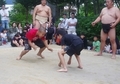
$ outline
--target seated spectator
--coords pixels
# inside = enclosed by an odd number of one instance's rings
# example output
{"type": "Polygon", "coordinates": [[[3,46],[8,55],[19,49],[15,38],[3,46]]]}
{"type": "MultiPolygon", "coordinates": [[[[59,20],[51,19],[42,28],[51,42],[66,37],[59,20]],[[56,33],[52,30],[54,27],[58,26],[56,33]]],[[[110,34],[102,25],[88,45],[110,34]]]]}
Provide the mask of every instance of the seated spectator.
{"type": "Polygon", "coordinates": [[[83,41],[84,45],[84,49],[87,49],[87,44],[88,46],[87,41],[87,40],[84,34],[81,34],[80,37],[83,41]]]}
{"type": "Polygon", "coordinates": [[[24,28],[21,34],[20,34],[22,39],[24,39],[22,40],[26,39],[26,36],[25,36],[27,32],[27,30],[28,29],[24,28]]]}
{"type": "Polygon", "coordinates": [[[8,42],[7,35],[7,30],[5,29],[3,29],[0,35],[2,40],[2,44],[6,44],[8,42]]]}
{"type": "Polygon", "coordinates": [[[16,34],[12,40],[11,41],[11,46],[14,47],[18,47],[23,46],[23,38],[22,40],[20,34],[16,34]]]}
{"type": "Polygon", "coordinates": [[[26,22],[24,27],[28,30],[30,29],[30,24],[27,22],[26,22]]]}
{"type": "Polygon", "coordinates": [[[12,25],[10,29],[9,30],[9,38],[12,39],[13,39],[13,38],[17,32],[17,26],[15,22],[13,23],[12,24],[12,25]]]}
{"type": "Polygon", "coordinates": [[[105,47],[104,51],[108,53],[112,52],[111,51],[111,47],[110,40],[111,39],[107,38],[105,47]]]}
{"type": "Polygon", "coordinates": [[[18,23],[17,26],[17,33],[18,31],[21,35],[22,31],[22,27],[21,23],[18,23]]]}
{"type": "Polygon", "coordinates": [[[92,50],[99,52],[100,50],[100,41],[99,41],[97,36],[94,36],[93,46],[92,50]]]}

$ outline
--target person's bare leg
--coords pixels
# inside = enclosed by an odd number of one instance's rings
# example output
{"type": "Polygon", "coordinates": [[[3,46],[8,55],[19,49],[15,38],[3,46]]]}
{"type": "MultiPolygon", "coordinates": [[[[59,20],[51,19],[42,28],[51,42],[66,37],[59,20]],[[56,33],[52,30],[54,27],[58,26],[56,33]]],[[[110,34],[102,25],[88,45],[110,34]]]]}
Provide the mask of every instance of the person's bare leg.
{"type": "Polygon", "coordinates": [[[113,28],[109,31],[109,35],[112,48],[112,59],[115,59],[116,57],[116,52],[117,48],[116,43],[115,37],[116,39],[116,36],[115,32],[116,34],[115,28],[113,28]]]}
{"type": "Polygon", "coordinates": [[[44,56],[42,56],[42,52],[47,48],[46,47],[40,48],[38,53],[36,54],[42,58],[44,58],[44,56]]]}
{"type": "Polygon", "coordinates": [[[18,56],[16,60],[20,60],[25,54],[29,52],[29,50],[23,50],[19,56],[18,56]]]}
{"type": "Polygon", "coordinates": [[[20,46],[23,46],[23,40],[21,40],[23,39],[19,40],[20,46]]]}
{"type": "Polygon", "coordinates": [[[34,28],[38,29],[38,27],[39,29],[41,25],[40,24],[38,20],[35,21],[36,25],[35,23],[34,28]]]}
{"type": "Polygon", "coordinates": [[[65,53],[64,50],[62,50],[58,52],[58,54],[62,67],[62,68],[57,71],[61,72],[67,72],[67,69],[64,57],[63,53],[65,53]]]}
{"type": "Polygon", "coordinates": [[[17,47],[21,46],[16,42],[18,41],[13,41],[13,45],[14,43],[17,47]]]}
{"type": "Polygon", "coordinates": [[[83,69],[82,64],[81,66],[81,61],[80,56],[75,54],[75,56],[78,62],[78,68],[83,69]]]}
{"type": "MultiPolygon", "coordinates": [[[[58,65],[60,68],[62,66],[61,61],[60,61],[58,65]]],[[[63,54],[62,54],[63,56],[65,55],[63,54]]]]}
{"type": "Polygon", "coordinates": [[[102,56],[102,52],[103,52],[105,46],[105,42],[108,36],[108,35],[103,32],[103,30],[101,30],[101,39],[100,52],[94,56],[102,56]]]}
{"type": "Polygon", "coordinates": [[[68,61],[67,64],[70,65],[71,63],[72,56],[70,56],[68,61]]]}

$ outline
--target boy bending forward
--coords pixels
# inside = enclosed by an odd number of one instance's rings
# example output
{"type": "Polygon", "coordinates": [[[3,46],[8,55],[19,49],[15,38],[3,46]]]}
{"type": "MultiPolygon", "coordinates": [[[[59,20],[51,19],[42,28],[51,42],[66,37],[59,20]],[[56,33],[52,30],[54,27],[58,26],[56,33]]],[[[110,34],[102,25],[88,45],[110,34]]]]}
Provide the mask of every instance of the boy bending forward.
{"type": "Polygon", "coordinates": [[[44,58],[42,55],[42,53],[45,49],[46,48],[51,51],[54,51],[52,49],[48,47],[47,40],[45,38],[46,31],[44,27],[43,29],[42,27],[38,29],[33,29],[29,30],[26,34],[26,38],[25,42],[24,46],[25,44],[25,49],[22,51],[20,55],[17,59],[18,60],[19,60],[27,53],[31,50],[31,46],[35,51],[37,48],[37,46],[40,48],[38,53],[36,54],[42,58],[44,58]]]}
{"type": "Polygon", "coordinates": [[[57,33],[57,36],[60,40],[61,39],[62,50],[59,51],[58,54],[60,61],[59,66],[61,66],[61,69],[57,70],[60,72],[67,72],[67,69],[64,57],[64,54],[68,54],[70,57],[68,62],[71,62],[71,58],[73,54],[74,54],[78,62],[78,68],[82,69],[81,61],[79,56],[81,51],[82,51],[83,47],[83,42],[78,36],[71,34],[66,34],[66,31],[63,29],[59,29],[57,33]],[[64,46],[65,45],[68,47],[64,48],[64,46]]]}

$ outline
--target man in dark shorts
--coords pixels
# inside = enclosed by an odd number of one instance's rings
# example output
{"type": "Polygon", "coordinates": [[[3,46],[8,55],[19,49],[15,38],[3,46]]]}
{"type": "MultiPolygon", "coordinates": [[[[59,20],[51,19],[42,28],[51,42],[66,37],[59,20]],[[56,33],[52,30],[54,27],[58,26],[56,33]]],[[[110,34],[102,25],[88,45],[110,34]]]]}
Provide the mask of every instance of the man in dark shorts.
{"type": "Polygon", "coordinates": [[[92,22],[92,26],[96,26],[94,25],[101,21],[102,25],[101,34],[100,33],[101,38],[101,42],[100,51],[97,55],[96,53],[96,56],[102,56],[103,51],[105,46],[105,42],[108,37],[109,36],[111,44],[112,49],[113,53],[112,51],[112,57],[110,58],[115,59],[116,57],[116,48],[117,50],[116,45],[115,39],[116,37],[116,25],[119,23],[120,19],[120,12],[119,8],[115,7],[114,4],[114,0],[105,0],[106,2],[106,7],[103,8],[100,14],[95,21],[92,22]]]}
{"type": "Polygon", "coordinates": [[[64,57],[64,54],[68,54],[70,57],[69,61],[71,61],[72,54],[73,56],[74,54],[78,62],[78,68],[82,69],[82,67],[79,55],[80,55],[81,50],[82,52],[83,47],[83,43],[82,38],[81,40],[78,36],[71,34],[67,34],[65,30],[63,29],[59,29],[57,32],[57,36],[60,40],[61,39],[62,50],[59,51],[58,54],[60,61],[59,66],[62,66],[60,70],[57,71],[62,72],[67,72],[67,69],[64,57]],[[63,47],[66,45],[68,47],[63,47]]]}
{"type": "Polygon", "coordinates": [[[19,60],[27,53],[31,50],[32,47],[35,51],[37,48],[37,46],[40,48],[38,54],[36,54],[42,58],[44,58],[42,55],[42,53],[45,49],[46,48],[51,51],[53,51],[50,47],[49,49],[47,42],[45,38],[46,31],[45,28],[42,27],[38,29],[33,29],[29,30],[26,34],[25,47],[25,48],[21,53],[19,57],[16,59],[19,60]]]}

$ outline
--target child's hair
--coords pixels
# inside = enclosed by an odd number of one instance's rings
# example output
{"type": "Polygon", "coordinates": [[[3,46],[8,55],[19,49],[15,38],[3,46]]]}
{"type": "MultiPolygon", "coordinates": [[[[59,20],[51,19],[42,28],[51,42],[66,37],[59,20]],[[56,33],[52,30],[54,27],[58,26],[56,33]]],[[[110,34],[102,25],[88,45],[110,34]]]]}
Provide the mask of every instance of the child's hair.
{"type": "Polygon", "coordinates": [[[45,33],[46,32],[46,28],[45,28],[41,26],[38,30],[40,32],[44,32],[45,33]]]}
{"type": "Polygon", "coordinates": [[[62,35],[63,36],[67,34],[68,33],[64,30],[66,29],[58,29],[57,31],[57,35],[62,35]]]}
{"type": "Polygon", "coordinates": [[[19,34],[15,34],[14,38],[15,37],[19,37],[19,34]]]}
{"type": "Polygon", "coordinates": [[[3,32],[8,30],[5,29],[4,28],[1,32],[3,33],[3,32]]]}

